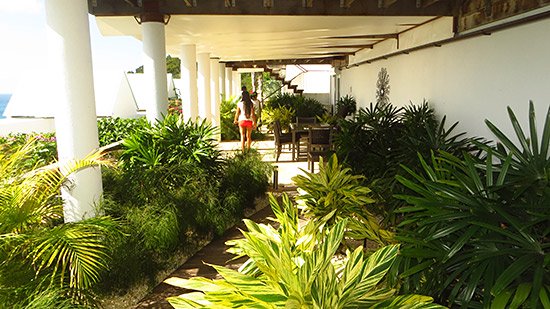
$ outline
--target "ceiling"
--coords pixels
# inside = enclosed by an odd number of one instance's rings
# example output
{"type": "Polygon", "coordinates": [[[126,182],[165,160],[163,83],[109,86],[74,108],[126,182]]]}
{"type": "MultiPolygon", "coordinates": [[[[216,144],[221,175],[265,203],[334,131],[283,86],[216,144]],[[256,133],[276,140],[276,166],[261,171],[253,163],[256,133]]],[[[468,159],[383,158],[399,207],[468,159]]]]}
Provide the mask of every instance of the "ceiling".
{"type": "MultiPolygon", "coordinates": [[[[195,44],[199,53],[209,52],[212,57],[219,57],[221,61],[229,62],[286,59],[304,59],[341,58],[377,43],[416,26],[434,19],[434,16],[300,16],[278,15],[172,15],[165,29],[167,53],[178,57],[182,44],[195,44]]],[[[128,35],[141,40],[141,27],[132,16],[98,16],[97,23],[102,34],[107,36],[128,35]]]]}

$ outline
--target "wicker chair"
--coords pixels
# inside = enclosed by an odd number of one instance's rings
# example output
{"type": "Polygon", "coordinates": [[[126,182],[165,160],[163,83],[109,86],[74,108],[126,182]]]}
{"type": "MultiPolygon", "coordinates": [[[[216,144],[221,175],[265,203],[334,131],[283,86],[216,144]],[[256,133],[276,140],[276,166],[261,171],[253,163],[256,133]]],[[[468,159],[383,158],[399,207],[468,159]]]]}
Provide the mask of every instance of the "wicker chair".
{"type": "Polygon", "coordinates": [[[282,146],[286,144],[291,145],[292,145],[292,134],[290,133],[283,133],[282,130],[281,126],[279,121],[274,121],[273,126],[274,137],[275,141],[276,151],[276,162],[278,162],[280,154],[282,150],[282,146]]]}

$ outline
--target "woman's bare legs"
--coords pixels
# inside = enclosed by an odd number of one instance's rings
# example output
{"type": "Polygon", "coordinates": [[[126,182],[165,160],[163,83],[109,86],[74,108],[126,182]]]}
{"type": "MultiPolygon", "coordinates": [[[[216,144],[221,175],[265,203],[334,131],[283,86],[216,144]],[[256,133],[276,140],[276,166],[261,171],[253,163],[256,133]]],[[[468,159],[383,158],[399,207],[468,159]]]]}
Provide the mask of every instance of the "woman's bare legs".
{"type": "Polygon", "coordinates": [[[240,126],[239,125],[240,137],[242,152],[246,151],[245,150],[245,135],[247,130],[248,129],[240,126]]]}
{"type": "Polygon", "coordinates": [[[247,127],[246,130],[247,144],[247,148],[249,151],[251,147],[252,137],[251,139],[252,131],[252,127],[247,127]]]}

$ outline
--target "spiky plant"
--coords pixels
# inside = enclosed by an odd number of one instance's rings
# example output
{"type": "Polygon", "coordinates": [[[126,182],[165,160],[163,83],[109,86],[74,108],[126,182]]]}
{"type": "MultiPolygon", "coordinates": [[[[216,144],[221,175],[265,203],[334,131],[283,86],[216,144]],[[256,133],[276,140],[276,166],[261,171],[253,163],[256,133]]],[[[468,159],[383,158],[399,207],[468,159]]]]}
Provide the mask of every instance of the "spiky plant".
{"type": "Polygon", "coordinates": [[[98,282],[101,273],[107,269],[109,248],[107,242],[107,236],[116,233],[116,223],[110,218],[100,217],[74,223],[63,223],[63,207],[60,195],[60,188],[66,180],[68,175],[81,169],[106,164],[101,158],[100,152],[93,154],[83,160],[71,162],[64,166],[51,165],[43,168],[29,171],[22,169],[26,158],[33,149],[33,140],[9,156],[0,153],[0,302],[6,305],[24,304],[31,301],[28,296],[40,291],[55,289],[64,290],[63,295],[79,302],[90,302],[88,289],[98,282]]]}
{"type": "Polygon", "coordinates": [[[512,110],[508,108],[509,115],[519,146],[489,121],[485,122],[498,139],[498,146],[477,143],[485,152],[485,158],[481,160],[466,154],[463,159],[447,153],[432,156],[431,162],[421,158],[423,170],[420,174],[408,169],[410,177],[399,177],[399,181],[415,193],[401,196],[410,206],[403,208],[406,218],[398,237],[403,243],[403,267],[408,270],[400,275],[405,279],[403,287],[409,291],[433,293],[432,295],[448,300],[450,305],[459,305],[464,308],[479,308],[489,306],[493,308],[550,308],[549,260],[550,184],[550,107],[547,113],[541,139],[537,132],[533,103],[529,108],[529,130],[530,136],[526,136],[512,110]]]}

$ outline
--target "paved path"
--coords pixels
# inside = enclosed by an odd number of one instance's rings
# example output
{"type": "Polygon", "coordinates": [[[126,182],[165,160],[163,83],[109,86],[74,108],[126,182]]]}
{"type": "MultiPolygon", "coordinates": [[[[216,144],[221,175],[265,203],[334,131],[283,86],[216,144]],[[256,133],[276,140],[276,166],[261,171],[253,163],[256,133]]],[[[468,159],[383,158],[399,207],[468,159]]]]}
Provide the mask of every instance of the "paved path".
{"type": "MultiPolygon", "coordinates": [[[[232,239],[241,238],[242,236],[238,228],[245,229],[242,223],[230,229],[221,237],[214,240],[190,258],[181,266],[168,277],[190,278],[195,276],[199,276],[213,279],[217,277],[217,274],[213,268],[204,264],[205,263],[220,265],[236,269],[245,261],[245,258],[229,262],[234,256],[226,252],[227,247],[224,242],[232,239]]],[[[270,162],[278,166],[279,172],[279,179],[280,187],[273,193],[278,194],[284,191],[290,195],[295,195],[295,188],[291,180],[292,177],[302,172],[298,169],[307,169],[307,162],[292,162],[290,150],[284,151],[281,155],[279,162],[274,162],[273,141],[263,141],[254,143],[253,147],[258,149],[264,156],[264,161],[270,162]]],[[[162,283],[155,287],[151,293],[149,294],[134,307],[136,309],[156,309],[173,308],[166,300],[167,297],[181,295],[186,290],[162,283]]],[[[267,223],[267,218],[273,216],[271,208],[267,205],[250,217],[253,221],[267,223]]],[[[238,142],[220,143],[220,149],[225,152],[240,151],[240,146],[238,142]]]]}

